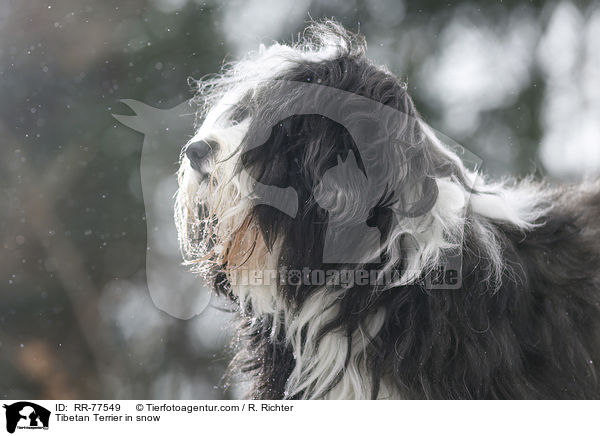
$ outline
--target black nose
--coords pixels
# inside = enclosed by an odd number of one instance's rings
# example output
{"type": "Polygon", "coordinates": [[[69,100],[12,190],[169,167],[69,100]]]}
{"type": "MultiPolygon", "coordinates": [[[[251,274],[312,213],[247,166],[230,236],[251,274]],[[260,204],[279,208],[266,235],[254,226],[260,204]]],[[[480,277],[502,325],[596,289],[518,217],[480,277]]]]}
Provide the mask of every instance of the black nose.
{"type": "Polygon", "coordinates": [[[209,140],[202,140],[195,142],[188,145],[186,151],[186,155],[190,161],[192,168],[198,171],[202,171],[202,165],[208,158],[211,154],[216,151],[217,146],[216,142],[209,140]]]}

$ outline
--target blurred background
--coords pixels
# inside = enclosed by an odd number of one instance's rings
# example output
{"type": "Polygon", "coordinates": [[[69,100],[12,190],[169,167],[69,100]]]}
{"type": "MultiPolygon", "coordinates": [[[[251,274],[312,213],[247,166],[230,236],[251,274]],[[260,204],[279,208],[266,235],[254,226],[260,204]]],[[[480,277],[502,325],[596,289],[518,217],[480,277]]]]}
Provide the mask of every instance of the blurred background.
{"type": "Polygon", "coordinates": [[[230,315],[220,310],[225,303],[216,299],[198,316],[186,321],[171,317],[154,306],[147,289],[145,272],[146,228],[139,170],[143,135],[117,122],[110,114],[134,114],[119,99],[134,99],[162,109],[172,108],[193,96],[187,80],[219,71],[221,64],[273,40],[295,41],[309,18],[334,17],[352,30],[365,34],[369,45],[368,55],[407,81],[417,105],[428,123],[483,159],[484,170],[495,177],[533,173],[561,181],[597,176],[600,169],[600,10],[599,2],[511,1],[296,0],[292,1],[108,0],[3,0],[0,6],[0,396],[4,399],[125,399],[132,398],[183,399],[236,398],[238,391],[222,389],[230,330],[230,315]]]}

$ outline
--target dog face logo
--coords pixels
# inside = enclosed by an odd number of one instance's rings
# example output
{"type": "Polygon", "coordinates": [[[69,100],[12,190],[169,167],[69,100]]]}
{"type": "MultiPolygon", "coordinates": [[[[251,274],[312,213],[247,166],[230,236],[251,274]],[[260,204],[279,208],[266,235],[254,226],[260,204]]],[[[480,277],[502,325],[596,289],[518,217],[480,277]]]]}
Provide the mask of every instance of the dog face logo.
{"type": "Polygon", "coordinates": [[[14,433],[16,429],[48,429],[51,412],[43,407],[31,402],[21,401],[23,402],[17,402],[10,405],[4,405],[6,417],[6,430],[10,433],[14,433]]]}
{"type": "MultiPolygon", "coordinates": [[[[351,264],[378,263],[388,247],[382,247],[382,236],[378,228],[367,224],[370,213],[386,193],[397,197],[387,206],[398,222],[407,222],[414,218],[423,217],[432,210],[438,193],[434,175],[440,169],[419,167],[426,159],[423,138],[410,136],[416,130],[413,126],[420,121],[381,103],[346,91],[310,83],[281,81],[273,82],[271,89],[275,94],[274,99],[286,102],[269,118],[252,120],[252,132],[245,132],[240,139],[243,144],[239,151],[242,156],[264,145],[273,133],[275,127],[290,117],[319,115],[345,127],[356,147],[344,156],[338,155],[337,165],[327,169],[313,189],[312,194],[316,202],[328,215],[321,262],[328,264],[351,264]],[[357,111],[370,116],[358,119],[354,116],[357,111]],[[295,95],[303,98],[284,98],[295,95]],[[420,172],[410,170],[418,166],[420,172]]],[[[184,139],[192,137],[191,106],[186,102],[166,112],[132,100],[122,101],[136,111],[136,116],[113,115],[122,123],[145,134],[141,171],[148,235],[147,270],[150,293],[156,305],[176,317],[186,319],[199,313],[190,311],[191,304],[172,306],[183,298],[173,299],[173,283],[184,284],[178,287],[196,289],[194,278],[179,264],[173,264],[180,254],[172,242],[177,240],[175,225],[171,215],[172,199],[177,189],[171,165],[176,162],[184,139]],[[167,132],[172,138],[163,138],[167,132]]],[[[298,193],[292,186],[276,186],[250,173],[241,158],[237,166],[239,185],[245,187],[242,196],[254,206],[267,205],[295,219],[300,206],[298,193]]],[[[449,139],[431,130],[430,134],[463,159],[462,163],[469,166],[475,175],[482,161],[449,139]]],[[[450,269],[460,271],[462,267],[460,253],[445,260],[450,269]]],[[[187,210],[186,215],[197,213],[188,201],[178,199],[187,210]]],[[[189,230],[180,230],[179,238],[190,239],[189,230]]],[[[440,288],[459,288],[460,280],[450,286],[443,284],[440,288]]],[[[192,240],[199,240],[204,237],[195,230],[192,240]]],[[[195,140],[190,140],[185,150],[188,154],[195,140]]],[[[435,281],[427,281],[430,288],[438,287],[435,281]]],[[[231,154],[224,154],[223,161],[230,161],[231,154]]],[[[187,220],[179,218],[180,224],[188,226],[187,220]]],[[[231,182],[233,175],[231,171],[225,178],[231,182]]],[[[203,179],[213,181],[210,174],[203,179]]],[[[205,171],[200,164],[200,175],[205,171]]],[[[225,202],[224,195],[219,202],[225,202]]],[[[194,201],[199,197],[195,192],[194,201]]]]}
{"type": "MultiPolygon", "coordinates": [[[[280,128],[291,117],[319,115],[341,125],[349,134],[356,148],[347,152],[346,160],[338,154],[337,165],[327,169],[313,189],[312,194],[318,205],[328,213],[322,261],[328,264],[353,264],[378,263],[387,247],[381,247],[381,233],[377,228],[367,224],[370,213],[386,193],[394,200],[384,206],[389,208],[398,223],[418,222],[415,218],[425,217],[434,207],[439,191],[435,178],[448,177],[442,164],[428,158],[432,148],[449,149],[462,158],[462,162],[452,164],[468,166],[474,175],[478,172],[481,160],[448,138],[439,134],[414,117],[373,100],[345,91],[315,84],[278,80],[263,86],[270,89],[272,101],[284,102],[275,113],[254,120],[241,153],[251,153],[269,141],[276,127],[280,128]],[[425,129],[429,135],[425,139],[425,129]],[[285,96],[302,96],[297,98],[285,96]]],[[[250,181],[254,190],[251,195],[254,206],[268,204],[294,218],[298,208],[298,195],[289,187],[266,186],[254,180],[243,167],[242,176],[250,181]]],[[[460,252],[447,256],[446,265],[449,269],[461,271],[460,252]]],[[[467,183],[466,196],[474,183],[474,179],[467,183]]],[[[435,282],[427,281],[431,288],[439,287],[435,282]]],[[[460,285],[457,281],[447,288],[456,288],[460,285]]]]}

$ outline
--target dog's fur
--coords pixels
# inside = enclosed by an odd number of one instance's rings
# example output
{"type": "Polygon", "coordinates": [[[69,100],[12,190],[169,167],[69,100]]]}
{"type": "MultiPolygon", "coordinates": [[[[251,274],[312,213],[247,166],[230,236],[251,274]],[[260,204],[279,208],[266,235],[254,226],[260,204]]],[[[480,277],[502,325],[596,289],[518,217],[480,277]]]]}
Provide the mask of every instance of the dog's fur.
{"type": "MultiPolygon", "coordinates": [[[[184,153],[181,164],[176,217],[185,259],[213,281],[217,291],[229,296],[239,308],[241,323],[235,343],[237,352],[231,366],[235,374],[247,374],[251,385],[248,396],[256,399],[331,398],[481,399],[600,398],[600,382],[595,368],[600,364],[600,190],[599,184],[554,188],[536,181],[490,183],[476,178],[437,138],[418,115],[404,83],[364,57],[365,41],[332,22],[312,24],[298,45],[274,45],[226,67],[222,74],[199,82],[200,124],[193,141],[206,140],[217,146],[202,172],[192,169],[184,153]],[[389,128],[413,139],[413,146],[381,146],[368,152],[380,154],[379,176],[386,186],[369,212],[368,224],[381,232],[381,252],[359,266],[398,272],[399,280],[390,287],[290,284],[232,285],[232,277],[240,271],[341,267],[321,263],[328,216],[313,195],[326,170],[355,152],[356,146],[344,127],[321,115],[300,115],[278,120],[278,110],[299,96],[289,95],[284,100],[277,92],[277,80],[311,83],[346,91],[393,108],[416,122],[389,128]],[[245,172],[263,184],[292,188],[297,192],[299,209],[294,219],[270,206],[253,203],[245,172]],[[458,249],[462,256],[462,288],[454,290],[431,290],[422,278],[444,262],[447,252],[458,249]],[[259,121],[273,120],[272,134],[262,146],[249,150],[259,121]],[[410,205],[421,208],[419,213],[406,213],[410,205]]],[[[332,207],[351,204],[372,204],[358,192],[346,188],[337,190],[332,207]]],[[[346,215],[358,214],[356,207],[348,207],[346,215]]]]}

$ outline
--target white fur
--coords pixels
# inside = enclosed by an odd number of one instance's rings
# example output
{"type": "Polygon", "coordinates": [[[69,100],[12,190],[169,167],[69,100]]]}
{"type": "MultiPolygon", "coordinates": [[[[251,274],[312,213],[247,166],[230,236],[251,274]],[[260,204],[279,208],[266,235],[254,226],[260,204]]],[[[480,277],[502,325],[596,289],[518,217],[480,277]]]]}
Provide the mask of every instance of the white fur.
{"type": "MultiPolygon", "coordinates": [[[[222,115],[245,94],[264,82],[287,70],[297,62],[326,60],[336,56],[341,40],[332,40],[292,47],[276,44],[251,54],[240,62],[230,64],[223,75],[198,83],[204,109],[204,121],[190,143],[204,138],[217,141],[221,149],[210,165],[210,180],[201,181],[184,155],[179,175],[180,187],[177,198],[176,218],[181,242],[188,263],[202,265],[206,262],[218,262],[235,236],[242,230],[248,237],[239,241],[242,253],[258,240],[252,224],[244,231],[251,203],[246,196],[250,188],[233,172],[239,158],[238,148],[249,123],[233,124],[222,115]],[[190,242],[200,237],[213,240],[214,247],[190,242]],[[195,212],[200,203],[207,209],[207,217],[199,218],[195,212]]],[[[391,255],[390,267],[400,258],[401,246],[409,252],[407,271],[395,285],[411,283],[423,273],[435,267],[444,249],[460,246],[466,221],[470,216],[474,230],[478,233],[495,268],[490,274],[500,277],[503,269],[501,249],[489,220],[506,222],[522,230],[531,228],[545,211],[544,200],[531,185],[511,186],[505,183],[489,183],[466,170],[456,155],[432,136],[431,141],[463,170],[465,176],[479,193],[471,194],[457,180],[450,178],[436,180],[439,196],[432,210],[424,216],[415,218],[399,218],[382,248],[391,255]]],[[[376,313],[353,334],[349,365],[345,366],[348,355],[348,344],[344,332],[333,331],[322,339],[318,348],[316,342],[319,329],[336,315],[339,293],[315,292],[299,311],[287,306],[277,295],[276,283],[262,286],[233,285],[233,291],[240,299],[242,308],[251,301],[254,316],[274,315],[273,333],[276,337],[281,320],[285,326],[285,337],[294,351],[296,365],[287,383],[286,396],[292,396],[306,390],[308,398],[319,398],[339,374],[343,375],[340,382],[327,394],[326,398],[370,398],[371,390],[365,353],[367,337],[376,335],[383,323],[383,313],[376,313]],[[303,329],[307,332],[305,344],[300,343],[303,329]]],[[[238,268],[276,270],[280,247],[277,243],[272,253],[260,248],[244,263],[228,262],[230,276],[241,273],[238,268]]],[[[384,384],[380,391],[380,397],[398,397],[399,393],[384,384]]]]}

